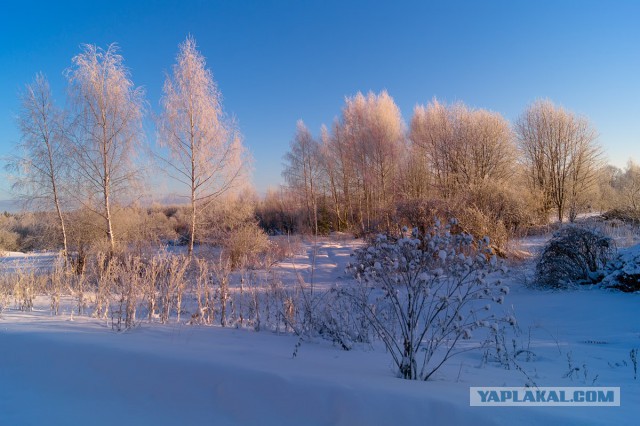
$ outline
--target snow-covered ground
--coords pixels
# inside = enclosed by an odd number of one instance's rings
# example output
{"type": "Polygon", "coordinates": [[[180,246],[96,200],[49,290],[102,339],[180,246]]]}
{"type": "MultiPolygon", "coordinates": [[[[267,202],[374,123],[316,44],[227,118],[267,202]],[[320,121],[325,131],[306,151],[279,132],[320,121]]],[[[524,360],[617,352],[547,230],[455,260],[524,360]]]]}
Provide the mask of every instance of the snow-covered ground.
{"type": "MultiPolygon", "coordinates": [[[[640,411],[640,381],[635,379],[629,351],[640,347],[639,294],[626,294],[593,288],[565,291],[539,291],[525,286],[531,278],[532,262],[524,261],[513,265],[508,279],[511,290],[505,305],[515,311],[521,333],[509,337],[517,348],[528,350],[516,359],[526,374],[485,360],[482,352],[469,352],[454,358],[428,382],[412,382],[396,378],[389,358],[380,345],[366,346],[344,351],[322,340],[300,342],[295,336],[262,331],[196,326],[174,323],[167,325],[143,323],[130,331],[116,334],[104,321],[70,315],[72,300],[68,300],[61,316],[51,317],[46,296],[37,298],[35,311],[26,313],[7,308],[0,320],[0,425],[129,425],[330,425],[404,425],[621,424],[636,424],[640,411]],[[521,386],[531,378],[539,386],[620,386],[621,407],[469,407],[469,386],[521,386]]],[[[285,283],[294,284],[297,272],[320,288],[345,279],[344,270],[350,251],[361,242],[323,239],[315,246],[307,242],[305,253],[274,267],[285,283]]],[[[540,238],[524,241],[521,246],[532,253],[544,240],[540,238]]],[[[13,268],[19,256],[12,256],[13,268]]]]}
{"type": "Polygon", "coordinates": [[[56,253],[48,252],[25,253],[19,252],[4,252],[0,254],[0,272],[15,272],[19,270],[34,269],[46,269],[50,268],[57,257],[56,253]]]}

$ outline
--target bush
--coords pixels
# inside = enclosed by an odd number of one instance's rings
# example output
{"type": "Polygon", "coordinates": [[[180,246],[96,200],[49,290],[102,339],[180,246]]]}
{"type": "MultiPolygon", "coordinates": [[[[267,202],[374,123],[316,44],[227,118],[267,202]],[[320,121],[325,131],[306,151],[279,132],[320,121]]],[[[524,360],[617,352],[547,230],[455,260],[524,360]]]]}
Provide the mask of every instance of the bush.
{"type": "Polygon", "coordinates": [[[591,284],[599,282],[603,277],[602,269],[615,253],[615,247],[613,241],[597,230],[571,226],[567,226],[556,232],[544,248],[536,268],[536,283],[542,287],[553,288],[566,288],[572,284],[591,284]]]}
{"type": "Polygon", "coordinates": [[[640,291],[640,245],[638,245],[621,250],[615,260],[609,263],[606,269],[606,276],[602,282],[606,287],[613,288],[626,292],[635,292],[640,291]]]}
{"type": "Polygon", "coordinates": [[[222,244],[231,261],[232,268],[257,265],[260,255],[265,253],[269,248],[269,242],[267,234],[255,223],[246,223],[229,232],[227,237],[222,244]]]}
{"type": "Polygon", "coordinates": [[[29,251],[41,249],[51,249],[56,247],[58,242],[54,223],[50,214],[40,212],[38,213],[23,213],[14,215],[6,216],[0,219],[0,249],[4,248],[8,251],[29,251]]]}
{"type": "Polygon", "coordinates": [[[0,228],[0,253],[7,251],[17,251],[19,248],[19,242],[18,244],[19,235],[9,230],[0,228]]]}
{"type": "Polygon", "coordinates": [[[606,212],[602,215],[605,220],[618,221],[628,224],[636,225],[640,225],[640,210],[631,208],[616,208],[618,209],[613,209],[606,212]]]}
{"type": "MultiPolygon", "coordinates": [[[[486,237],[477,241],[467,233],[451,234],[450,229],[457,226],[456,220],[446,226],[441,226],[439,222],[423,233],[416,228],[408,235],[404,232],[397,235],[379,235],[368,247],[355,251],[356,261],[349,267],[360,285],[342,290],[346,296],[358,301],[364,318],[386,346],[402,378],[428,380],[450,357],[474,347],[481,347],[482,343],[460,345],[460,341],[470,339],[474,330],[481,328],[498,330],[498,323],[503,319],[489,313],[492,304],[502,304],[509,289],[498,280],[491,279],[489,275],[502,271],[486,237]]],[[[504,319],[515,324],[514,318],[504,319]]]]}
{"type": "Polygon", "coordinates": [[[507,243],[509,238],[509,233],[503,222],[490,216],[482,210],[474,206],[463,208],[461,215],[466,218],[461,223],[465,231],[473,235],[484,235],[489,237],[491,242],[491,247],[499,256],[504,257],[507,243]]]}
{"type": "MultiPolygon", "coordinates": [[[[529,227],[538,221],[526,199],[522,193],[501,185],[488,183],[483,186],[470,191],[464,198],[464,204],[474,206],[496,224],[500,223],[504,229],[509,234],[520,234],[529,227]]],[[[477,233],[474,235],[488,235],[490,234],[477,233]]]]}
{"type": "Polygon", "coordinates": [[[499,210],[493,211],[489,208],[481,208],[471,201],[460,202],[437,200],[410,200],[398,204],[396,212],[396,222],[403,225],[417,226],[421,232],[425,232],[434,225],[436,220],[443,221],[450,217],[462,217],[453,232],[466,232],[472,235],[482,235],[490,238],[492,248],[498,255],[503,256],[506,250],[506,246],[510,235],[510,229],[515,229],[511,226],[507,228],[499,210]]]}
{"type": "Polygon", "coordinates": [[[456,207],[438,199],[413,199],[399,202],[396,207],[396,215],[395,222],[401,225],[412,226],[417,227],[420,232],[424,233],[433,226],[437,218],[452,217],[456,207]]]}

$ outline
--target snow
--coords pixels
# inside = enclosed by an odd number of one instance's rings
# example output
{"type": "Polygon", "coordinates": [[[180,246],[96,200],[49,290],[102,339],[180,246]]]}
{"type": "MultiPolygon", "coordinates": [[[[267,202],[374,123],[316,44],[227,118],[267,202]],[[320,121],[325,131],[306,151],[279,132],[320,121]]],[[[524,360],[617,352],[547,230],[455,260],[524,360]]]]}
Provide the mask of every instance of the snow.
{"type": "Polygon", "coordinates": [[[14,252],[10,251],[6,252],[2,251],[4,252],[0,252],[0,257],[11,258],[20,258],[29,256],[30,255],[20,252],[14,252]]]}
{"type": "MultiPolygon", "coordinates": [[[[521,333],[509,335],[517,347],[535,354],[527,361],[525,351],[516,360],[538,386],[621,386],[621,407],[469,407],[470,386],[522,386],[528,379],[521,372],[484,359],[483,352],[468,352],[452,360],[428,382],[412,382],[396,378],[389,358],[381,345],[360,346],[346,352],[322,340],[300,341],[294,335],[215,327],[191,326],[176,322],[167,325],[142,323],[128,332],[116,333],[104,321],[71,315],[72,300],[63,300],[63,314],[55,318],[49,314],[47,297],[38,297],[33,313],[6,309],[0,320],[0,425],[79,424],[104,425],[125,424],[150,425],[203,424],[228,425],[384,425],[458,425],[560,424],[564,425],[633,424],[640,413],[640,385],[634,378],[629,351],[640,346],[640,322],[637,317],[640,294],[626,294],[595,287],[561,291],[539,291],[527,286],[533,272],[531,259],[514,264],[503,284],[508,290],[503,308],[514,311],[521,333]],[[569,360],[581,370],[568,378],[569,360]]],[[[361,245],[362,241],[321,239],[315,243],[305,242],[305,252],[273,268],[289,286],[297,281],[296,272],[322,289],[347,279],[344,270],[353,249],[361,245]]],[[[20,258],[46,262],[46,254],[29,257],[11,254],[11,268],[20,267],[20,258]]],[[[523,241],[522,246],[533,253],[543,241],[523,241]]]]}
{"type": "Polygon", "coordinates": [[[619,251],[617,258],[613,263],[613,272],[620,271],[628,275],[640,275],[640,244],[634,246],[623,249],[619,251]]]}
{"type": "Polygon", "coordinates": [[[0,254],[0,273],[5,272],[13,272],[24,269],[37,269],[50,268],[53,264],[58,254],[51,252],[36,252],[32,253],[12,252],[5,252],[0,254]]]}

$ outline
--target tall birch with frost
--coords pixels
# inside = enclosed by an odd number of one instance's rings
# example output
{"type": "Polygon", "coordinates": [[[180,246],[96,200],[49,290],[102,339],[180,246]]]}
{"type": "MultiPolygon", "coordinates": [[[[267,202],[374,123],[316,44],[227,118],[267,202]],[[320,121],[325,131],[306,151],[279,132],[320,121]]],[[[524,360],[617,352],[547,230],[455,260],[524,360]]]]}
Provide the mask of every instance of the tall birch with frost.
{"type": "Polygon", "coordinates": [[[71,155],[74,171],[80,184],[77,194],[81,203],[104,220],[104,231],[112,254],[115,249],[116,241],[113,226],[113,213],[114,203],[121,197],[130,192],[140,177],[141,171],[134,161],[142,136],[143,92],[141,88],[136,88],[133,83],[115,44],[111,44],[105,51],[94,45],[84,45],[81,53],[73,58],[73,66],[66,71],[70,86],[70,94],[74,116],[71,149],[71,155]]]}
{"type": "Polygon", "coordinates": [[[168,158],[161,157],[168,173],[176,180],[188,188],[191,211],[189,237],[188,254],[192,255],[197,233],[199,213],[218,197],[241,183],[246,171],[246,158],[240,135],[223,113],[221,94],[206,63],[204,56],[197,50],[195,40],[190,36],[179,47],[179,52],[171,75],[166,78],[163,90],[162,109],[159,126],[159,145],[169,150],[168,158]]]}
{"type": "Polygon", "coordinates": [[[21,96],[21,108],[18,118],[18,124],[21,134],[21,141],[18,147],[20,153],[10,161],[9,168],[15,172],[13,188],[26,202],[37,204],[39,208],[55,210],[63,247],[62,255],[66,258],[68,251],[66,226],[62,206],[62,192],[68,164],[65,145],[64,120],[62,111],[55,106],[48,81],[45,75],[38,73],[32,83],[28,84],[21,96]]]}

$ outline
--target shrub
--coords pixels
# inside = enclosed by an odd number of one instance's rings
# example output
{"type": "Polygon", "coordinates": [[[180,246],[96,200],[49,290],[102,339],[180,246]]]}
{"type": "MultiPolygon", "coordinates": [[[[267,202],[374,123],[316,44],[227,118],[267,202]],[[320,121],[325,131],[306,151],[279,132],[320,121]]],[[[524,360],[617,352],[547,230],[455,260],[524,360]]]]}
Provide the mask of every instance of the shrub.
{"type": "Polygon", "coordinates": [[[504,255],[509,237],[509,232],[498,211],[490,211],[490,209],[482,209],[472,202],[457,203],[453,201],[433,200],[411,200],[398,204],[396,212],[397,223],[416,226],[423,233],[433,226],[436,220],[443,221],[450,217],[462,217],[452,232],[466,232],[472,235],[482,235],[490,238],[492,249],[500,256],[504,255]]]}
{"type": "Polygon", "coordinates": [[[492,304],[502,304],[509,288],[489,276],[502,270],[490,247],[488,237],[478,240],[466,233],[451,234],[450,229],[457,226],[457,221],[451,221],[449,225],[442,226],[437,222],[424,233],[415,228],[408,236],[405,231],[397,235],[379,235],[370,245],[355,252],[356,261],[349,267],[360,285],[342,291],[350,298],[358,301],[364,317],[391,355],[401,377],[407,379],[429,379],[448,359],[457,354],[482,345],[459,345],[461,340],[470,339],[474,330],[484,328],[497,330],[501,318],[489,313],[492,304]]]}
{"type": "Polygon", "coordinates": [[[501,220],[491,217],[482,210],[474,206],[470,206],[462,210],[462,214],[465,219],[461,223],[465,231],[473,235],[484,235],[489,237],[491,242],[491,247],[499,256],[504,257],[507,243],[509,238],[509,232],[501,220]]]}
{"type": "Polygon", "coordinates": [[[556,232],[544,248],[536,267],[536,283],[542,287],[553,288],[565,288],[572,284],[590,284],[599,282],[603,277],[602,269],[615,253],[615,248],[612,240],[596,230],[572,226],[567,226],[556,232]]]}
{"type": "MultiPolygon", "coordinates": [[[[501,225],[505,232],[509,234],[519,234],[527,228],[537,222],[538,218],[532,212],[531,206],[532,202],[523,197],[522,193],[514,190],[503,185],[487,183],[485,185],[472,190],[463,199],[465,205],[473,206],[480,211],[496,225],[493,226],[501,225]]],[[[475,233],[475,235],[492,235],[483,233],[475,233]]]]}
{"type": "Polygon", "coordinates": [[[0,228],[0,253],[7,251],[14,251],[18,250],[19,246],[18,239],[19,239],[19,235],[9,230],[0,228]]]}
{"type": "Polygon", "coordinates": [[[615,260],[609,263],[606,269],[606,276],[603,280],[603,284],[608,287],[617,289],[626,292],[635,292],[640,291],[640,245],[637,245],[621,250],[615,260]]]}
{"type": "Polygon", "coordinates": [[[437,218],[450,217],[457,208],[455,205],[446,203],[445,201],[437,199],[416,199],[414,200],[408,200],[399,202],[396,207],[396,218],[395,222],[401,225],[413,226],[417,227],[419,231],[423,233],[432,227],[437,218]]]}
{"type": "Polygon", "coordinates": [[[259,256],[267,251],[269,247],[269,242],[267,234],[254,223],[246,223],[229,232],[227,237],[222,244],[230,259],[233,268],[244,266],[252,266],[259,262],[259,256]]]}
{"type": "Polygon", "coordinates": [[[619,208],[610,210],[602,214],[603,218],[606,220],[616,221],[620,221],[624,223],[636,225],[640,225],[640,209],[626,208],[619,208]]]}

